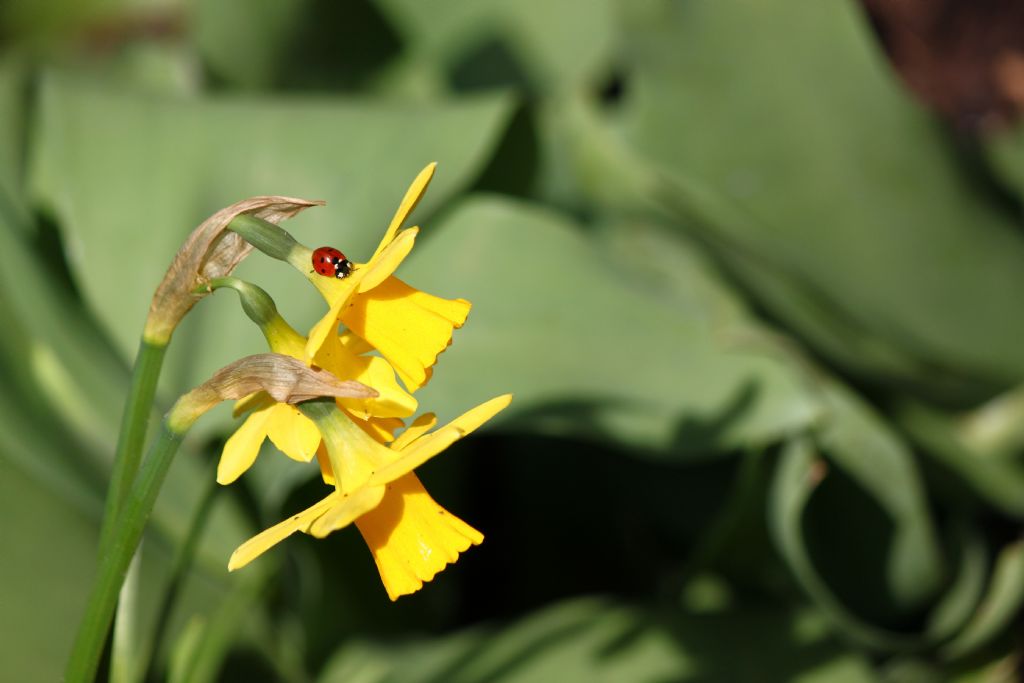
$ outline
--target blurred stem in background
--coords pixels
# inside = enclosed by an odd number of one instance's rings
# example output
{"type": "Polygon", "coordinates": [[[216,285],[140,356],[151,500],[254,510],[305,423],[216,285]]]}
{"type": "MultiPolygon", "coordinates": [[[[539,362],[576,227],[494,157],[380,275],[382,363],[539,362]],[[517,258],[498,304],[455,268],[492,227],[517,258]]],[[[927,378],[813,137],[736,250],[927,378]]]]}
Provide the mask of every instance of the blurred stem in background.
{"type": "MultiPolygon", "coordinates": [[[[206,481],[206,488],[191,521],[187,534],[176,553],[172,570],[157,611],[157,620],[150,637],[144,639],[139,645],[139,650],[132,659],[134,665],[123,680],[129,683],[147,678],[155,651],[165,637],[170,620],[171,613],[188,572],[192,565],[202,533],[206,526],[218,494],[221,489],[216,481],[215,472],[211,472],[206,481]]],[[[114,654],[117,655],[117,641],[115,632],[114,654]]],[[[112,670],[111,682],[115,680],[112,670]]]]}
{"type": "Polygon", "coordinates": [[[140,638],[140,625],[141,621],[139,603],[142,596],[141,584],[142,562],[144,551],[144,545],[141,541],[128,568],[123,584],[119,592],[113,623],[113,633],[111,638],[108,683],[131,683],[136,679],[135,672],[141,668],[137,663],[141,652],[149,649],[144,638],[140,638]]]}

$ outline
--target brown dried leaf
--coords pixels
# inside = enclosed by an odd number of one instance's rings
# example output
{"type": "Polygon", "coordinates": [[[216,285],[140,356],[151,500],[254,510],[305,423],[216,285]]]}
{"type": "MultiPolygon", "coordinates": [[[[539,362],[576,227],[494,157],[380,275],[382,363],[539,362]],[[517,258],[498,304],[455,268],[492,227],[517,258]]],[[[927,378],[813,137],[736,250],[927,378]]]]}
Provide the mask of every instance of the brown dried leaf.
{"type": "Polygon", "coordinates": [[[244,200],[223,209],[212,215],[191,233],[179,250],[153,297],[144,336],[151,341],[166,342],[181,319],[204,294],[194,291],[212,278],[228,276],[253,247],[236,234],[226,229],[229,223],[239,215],[249,214],[275,224],[292,217],[307,208],[324,204],[323,200],[309,200],[279,196],[260,196],[244,200]]]}
{"type": "Polygon", "coordinates": [[[340,379],[328,371],[317,367],[311,367],[292,357],[273,353],[264,353],[245,357],[218,370],[209,380],[182,397],[172,410],[172,420],[187,426],[202,414],[222,401],[240,399],[263,390],[277,402],[293,404],[321,397],[348,398],[372,398],[378,396],[377,391],[357,381],[340,379]]]}
{"type": "Polygon", "coordinates": [[[377,391],[359,382],[351,380],[341,380],[328,371],[315,366],[311,367],[292,357],[274,353],[264,353],[245,357],[226,366],[218,371],[202,386],[216,392],[219,400],[237,400],[261,390],[267,392],[275,401],[283,403],[296,403],[315,398],[328,396],[338,398],[373,398],[379,396],[377,391]]]}

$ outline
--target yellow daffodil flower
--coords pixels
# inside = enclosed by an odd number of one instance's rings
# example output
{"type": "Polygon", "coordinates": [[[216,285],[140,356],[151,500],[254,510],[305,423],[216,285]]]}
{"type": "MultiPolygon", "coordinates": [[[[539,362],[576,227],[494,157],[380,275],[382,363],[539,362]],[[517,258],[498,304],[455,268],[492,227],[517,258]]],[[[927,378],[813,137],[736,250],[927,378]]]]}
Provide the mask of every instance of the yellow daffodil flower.
{"type": "Polygon", "coordinates": [[[472,304],[462,299],[448,300],[417,290],[392,275],[412,248],[419,229],[415,227],[400,231],[401,226],[418,203],[433,176],[436,164],[431,162],[412,182],[373,256],[365,263],[356,263],[348,276],[342,279],[319,275],[310,269],[311,250],[298,248],[289,257],[289,261],[307,276],[328,302],[330,309],[311,331],[305,350],[307,362],[316,355],[337,329],[339,322],[378,351],[388,360],[408,389],[413,392],[426,384],[439,354],[450,344],[454,329],[463,326],[472,304]]]}
{"type": "Polygon", "coordinates": [[[482,543],[483,535],[436,503],[425,490],[413,470],[480,426],[510,404],[512,395],[503,395],[477,406],[443,427],[431,432],[436,420],[433,415],[424,415],[416,420],[388,446],[379,443],[331,404],[315,402],[303,404],[302,410],[313,419],[323,436],[322,464],[326,482],[334,484],[334,491],[313,506],[264,531],[240,546],[230,557],[229,570],[239,569],[292,534],[300,531],[320,538],[355,522],[374,557],[383,583],[392,600],[417,590],[472,545],[482,543]]]}
{"type": "MultiPolygon", "coordinates": [[[[372,387],[378,392],[378,397],[365,399],[338,399],[337,403],[363,429],[380,441],[391,441],[395,430],[403,426],[402,418],[414,414],[418,402],[399,385],[388,362],[381,357],[363,355],[367,349],[359,340],[348,334],[341,337],[335,334],[328,336],[312,361],[336,376],[355,380],[372,387]]],[[[277,448],[293,459],[302,462],[311,462],[321,439],[317,426],[293,406],[276,403],[263,392],[240,401],[235,409],[235,415],[250,413],[245,421],[226,442],[218,465],[217,481],[222,484],[232,483],[253,464],[265,439],[269,437],[277,448]]],[[[260,325],[272,351],[299,359],[303,358],[306,340],[274,311],[260,325]]],[[[254,296],[257,288],[242,282],[248,289],[247,294],[254,296]]]]}
{"type": "Polygon", "coordinates": [[[223,485],[230,484],[250,468],[255,461],[264,440],[269,437],[275,447],[289,457],[300,462],[309,462],[315,454],[320,441],[320,434],[315,424],[293,406],[276,402],[266,394],[261,392],[241,401],[235,410],[235,416],[251,410],[247,418],[225,443],[217,469],[217,482],[223,485]]]}

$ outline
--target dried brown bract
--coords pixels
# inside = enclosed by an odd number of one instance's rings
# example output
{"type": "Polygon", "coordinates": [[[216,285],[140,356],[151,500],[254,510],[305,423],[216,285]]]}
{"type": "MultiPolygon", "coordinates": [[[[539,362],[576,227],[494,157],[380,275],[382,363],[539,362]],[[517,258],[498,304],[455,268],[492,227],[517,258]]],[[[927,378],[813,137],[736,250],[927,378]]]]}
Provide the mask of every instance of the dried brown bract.
{"type": "Polygon", "coordinates": [[[272,223],[277,224],[312,206],[324,205],[323,201],[277,196],[260,196],[244,200],[223,209],[212,215],[192,232],[177,253],[153,297],[144,335],[147,341],[163,344],[168,340],[179,322],[204,293],[196,293],[197,289],[213,278],[228,276],[253,247],[226,227],[239,215],[252,215],[272,223]]]}
{"type": "Polygon", "coordinates": [[[187,426],[205,412],[222,401],[240,399],[261,391],[267,392],[276,402],[293,404],[321,397],[346,398],[373,398],[379,395],[377,391],[357,381],[341,380],[326,370],[308,366],[295,358],[275,353],[265,353],[245,357],[220,369],[206,382],[181,397],[170,412],[169,421],[175,424],[176,430],[187,426]]]}

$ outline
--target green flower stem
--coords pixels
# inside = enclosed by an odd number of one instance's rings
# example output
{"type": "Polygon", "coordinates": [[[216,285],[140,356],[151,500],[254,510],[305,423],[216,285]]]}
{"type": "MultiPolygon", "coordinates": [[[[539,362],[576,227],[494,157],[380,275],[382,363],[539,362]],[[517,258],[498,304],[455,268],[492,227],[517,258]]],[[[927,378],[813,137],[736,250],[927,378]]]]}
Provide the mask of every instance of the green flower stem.
{"type": "Polygon", "coordinates": [[[99,546],[101,558],[108,543],[120,511],[138,471],[149,420],[153,405],[155,393],[168,342],[154,342],[144,338],[141,342],[135,361],[130,391],[124,408],[111,476],[111,480],[106,499],[99,546]]]}
{"type": "Polygon", "coordinates": [[[273,300],[264,290],[253,284],[235,277],[223,277],[210,280],[205,286],[211,290],[226,288],[234,289],[238,293],[243,310],[249,318],[263,329],[272,324],[286,324],[281,317],[273,300]]]}
{"type": "Polygon", "coordinates": [[[291,263],[300,262],[304,265],[308,263],[309,249],[300,244],[284,229],[274,224],[252,215],[242,214],[233,219],[227,227],[263,253],[275,259],[291,263]]]}
{"type": "MultiPolygon", "coordinates": [[[[124,407],[101,529],[99,544],[99,558],[104,557],[119,514],[138,471],[157,385],[167,346],[167,341],[153,341],[144,337],[140,343],[135,362],[129,394],[124,407]]],[[[135,618],[136,602],[133,595],[123,596],[117,610],[117,620],[125,622],[121,628],[115,628],[111,660],[111,681],[124,681],[134,659],[135,618]]],[[[135,579],[128,582],[137,589],[139,566],[137,561],[130,569],[129,576],[135,579]]]]}
{"type": "Polygon", "coordinates": [[[118,596],[130,563],[141,538],[147,521],[174,456],[191,421],[173,420],[173,411],[165,420],[159,435],[152,445],[137,479],[127,496],[107,545],[102,551],[100,568],[72,649],[66,672],[65,680],[69,683],[88,683],[94,680],[116,607],[118,596]]]}

